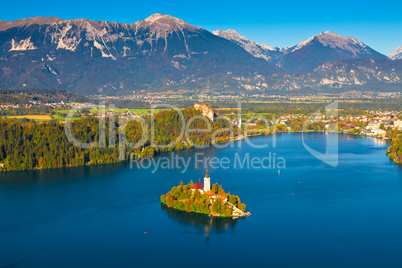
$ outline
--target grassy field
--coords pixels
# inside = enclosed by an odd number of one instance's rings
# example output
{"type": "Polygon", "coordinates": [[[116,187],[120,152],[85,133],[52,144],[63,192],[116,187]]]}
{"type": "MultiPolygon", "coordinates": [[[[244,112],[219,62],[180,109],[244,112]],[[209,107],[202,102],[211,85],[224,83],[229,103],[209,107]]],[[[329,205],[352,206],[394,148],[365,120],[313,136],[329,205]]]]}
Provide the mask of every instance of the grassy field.
{"type": "MultiPolygon", "coordinates": [[[[63,123],[66,119],[65,120],[65,115],[63,116],[58,115],[56,114],[57,115],[52,115],[53,119],[59,121],[63,121],[63,123]]],[[[73,117],[72,120],[78,120],[82,118],[84,118],[87,116],[82,116],[80,117],[73,117]]]]}
{"type": "Polygon", "coordinates": [[[43,121],[50,120],[54,119],[49,115],[21,115],[17,116],[3,116],[12,119],[12,118],[19,119],[23,119],[23,118],[36,120],[40,121],[39,120],[43,121]]]}

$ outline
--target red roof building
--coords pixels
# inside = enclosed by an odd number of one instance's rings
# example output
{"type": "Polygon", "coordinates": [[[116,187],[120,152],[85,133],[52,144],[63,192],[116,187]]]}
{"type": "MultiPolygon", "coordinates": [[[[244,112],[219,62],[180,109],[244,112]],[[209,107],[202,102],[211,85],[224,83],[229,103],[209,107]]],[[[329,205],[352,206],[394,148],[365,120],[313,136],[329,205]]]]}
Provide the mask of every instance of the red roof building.
{"type": "Polygon", "coordinates": [[[204,193],[212,197],[217,195],[215,193],[211,191],[206,191],[208,192],[204,193]]]}
{"type": "Polygon", "coordinates": [[[225,202],[227,201],[227,197],[220,195],[222,196],[218,196],[218,198],[225,202]]]}
{"type": "Polygon", "coordinates": [[[195,183],[191,189],[203,190],[204,186],[202,182],[199,182],[195,183]]]}

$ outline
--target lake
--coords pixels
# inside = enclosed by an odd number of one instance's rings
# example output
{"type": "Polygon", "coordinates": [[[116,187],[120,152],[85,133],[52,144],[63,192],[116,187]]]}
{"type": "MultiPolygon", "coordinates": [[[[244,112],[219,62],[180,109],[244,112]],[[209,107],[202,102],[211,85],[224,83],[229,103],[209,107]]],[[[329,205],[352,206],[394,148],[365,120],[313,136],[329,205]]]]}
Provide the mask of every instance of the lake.
{"type": "MultiPolygon", "coordinates": [[[[153,168],[152,162],[131,168],[129,163],[49,170],[0,173],[0,267],[241,267],[402,267],[402,168],[391,162],[384,151],[390,145],[381,140],[343,135],[339,137],[339,165],[333,168],[310,155],[303,146],[300,134],[284,134],[275,136],[253,138],[251,142],[258,145],[268,144],[269,148],[255,149],[244,141],[228,144],[226,148],[194,149],[164,154],[154,159],[182,159],[191,161],[187,170],[182,167],[153,168]],[[230,163],[226,168],[209,167],[211,183],[219,182],[225,190],[238,195],[252,216],[242,219],[212,219],[207,216],[180,212],[161,206],[160,196],[182,181],[187,183],[204,177],[205,169],[195,158],[195,154],[204,157],[228,158],[230,163]],[[237,157],[263,158],[270,154],[285,161],[285,166],[268,168],[234,167],[237,157]]],[[[326,138],[335,138],[324,134],[308,134],[303,136],[310,147],[325,152],[326,138]]]]}

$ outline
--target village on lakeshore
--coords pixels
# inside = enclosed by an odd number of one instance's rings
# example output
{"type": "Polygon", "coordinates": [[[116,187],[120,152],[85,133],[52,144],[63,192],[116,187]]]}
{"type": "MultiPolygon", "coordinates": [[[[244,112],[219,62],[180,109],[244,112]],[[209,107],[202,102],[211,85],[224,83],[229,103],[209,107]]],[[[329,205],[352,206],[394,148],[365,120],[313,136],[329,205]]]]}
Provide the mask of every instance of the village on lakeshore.
{"type": "MultiPolygon", "coordinates": [[[[365,115],[359,115],[341,116],[334,118],[326,118],[325,115],[317,115],[313,120],[314,123],[319,123],[323,124],[322,131],[331,131],[331,124],[336,123],[339,125],[338,132],[383,138],[387,139],[386,134],[388,128],[391,129],[402,130],[402,111],[395,111],[368,110],[365,115]]],[[[23,109],[27,111],[40,107],[47,107],[54,111],[49,115],[47,120],[55,119],[62,120],[66,119],[60,116],[66,116],[69,109],[75,111],[74,116],[81,118],[91,116],[105,118],[116,117],[126,120],[142,118],[149,116],[152,109],[109,109],[105,105],[105,111],[99,111],[96,105],[89,103],[74,103],[61,101],[53,103],[44,103],[40,101],[30,101],[26,104],[0,104],[0,117],[15,118],[24,118],[23,115],[14,116],[12,110],[18,110],[23,109]]],[[[266,118],[268,123],[272,126],[279,126],[279,132],[300,132],[292,127],[292,122],[300,120],[306,119],[306,115],[290,114],[288,115],[282,115],[275,118],[266,118]]],[[[260,129],[261,124],[258,118],[250,118],[242,113],[239,117],[235,108],[233,108],[231,113],[225,114],[233,126],[246,128],[252,131],[256,129],[260,129]]],[[[212,108],[210,104],[195,102],[193,108],[201,112],[204,117],[208,118],[211,122],[215,122],[226,110],[216,109],[212,108]]],[[[241,139],[245,137],[240,134],[236,139],[241,139]]],[[[25,116],[30,119],[30,114],[25,116]]],[[[160,111],[156,108],[155,112],[160,111]]]]}
{"type": "MultiPolygon", "coordinates": [[[[338,108],[331,117],[322,113],[315,113],[318,109],[296,104],[290,107],[270,106],[253,106],[242,108],[238,106],[225,106],[214,103],[195,102],[183,104],[182,109],[170,104],[165,108],[154,105],[148,109],[114,108],[113,104],[102,102],[97,105],[90,103],[88,99],[77,102],[60,100],[52,102],[31,99],[33,100],[13,104],[9,101],[0,103],[0,118],[5,125],[17,124],[28,131],[33,123],[34,129],[51,128],[53,133],[60,128],[63,136],[66,128],[65,123],[74,120],[74,125],[80,125],[91,124],[93,129],[99,128],[99,123],[135,138],[139,141],[138,131],[144,127],[147,131],[143,133],[148,142],[145,146],[127,153],[126,159],[133,153],[141,158],[152,158],[162,151],[155,145],[159,143],[167,148],[161,150],[178,150],[208,146],[212,144],[223,144],[246,139],[253,136],[274,135],[278,133],[333,133],[372,137],[390,141],[391,145],[386,152],[390,159],[397,163],[402,163],[402,153],[400,149],[402,125],[402,112],[397,105],[391,105],[386,109],[338,108]],[[157,134],[159,141],[155,144],[149,134],[152,129],[152,121],[165,126],[165,130],[157,134]],[[145,125],[137,126],[141,120],[145,125]],[[178,138],[180,132],[185,134],[178,138]],[[113,126],[110,122],[116,122],[113,126]]],[[[124,158],[120,153],[128,149],[124,144],[118,144],[123,149],[117,154],[106,155],[101,153],[79,152],[88,155],[84,157],[68,154],[68,159],[61,155],[57,161],[52,157],[45,161],[38,156],[33,159],[34,151],[26,149],[25,153],[30,153],[32,157],[26,157],[22,154],[14,155],[11,144],[8,151],[0,161],[0,171],[24,170],[118,162],[124,158]]],[[[286,164],[278,157],[267,156],[260,166],[279,169],[286,164]]],[[[233,164],[250,163],[247,153],[243,159],[236,158],[233,164]]],[[[41,154],[47,154],[50,150],[44,150],[41,154]]]]}

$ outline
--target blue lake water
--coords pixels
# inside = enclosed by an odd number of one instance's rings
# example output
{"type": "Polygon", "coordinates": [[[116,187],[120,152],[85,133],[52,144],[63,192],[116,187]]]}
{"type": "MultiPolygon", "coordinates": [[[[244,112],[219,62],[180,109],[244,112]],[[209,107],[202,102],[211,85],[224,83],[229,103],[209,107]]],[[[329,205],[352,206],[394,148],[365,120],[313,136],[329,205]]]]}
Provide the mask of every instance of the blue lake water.
{"type": "MultiPolygon", "coordinates": [[[[168,153],[159,157],[178,156],[190,160],[191,166],[184,172],[183,168],[158,169],[154,174],[151,169],[137,168],[131,169],[128,163],[50,170],[4,173],[0,174],[0,267],[206,267],[342,267],[402,267],[402,168],[389,161],[385,153],[388,144],[375,139],[347,136],[339,136],[339,166],[332,167],[311,156],[304,148],[299,134],[284,134],[276,136],[276,148],[273,147],[273,137],[260,137],[250,140],[255,144],[269,144],[267,149],[255,149],[244,141],[230,144],[225,148],[209,148],[168,153]],[[194,161],[196,152],[206,157],[229,158],[230,168],[208,168],[212,183],[222,184],[225,190],[239,196],[253,215],[243,219],[212,219],[207,216],[189,214],[165,208],[160,204],[160,196],[182,181],[197,181],[205,175],[205,169],[194,161]],[[279,172],[276,167],[271,169],[233,168],[237,157],[265,157],[269,154],[285,158],[286,167],[279,172]]],[[[325,151],[326,134],[309,134],[304,136],[308,145],[320,151],[325,151]]]]}

